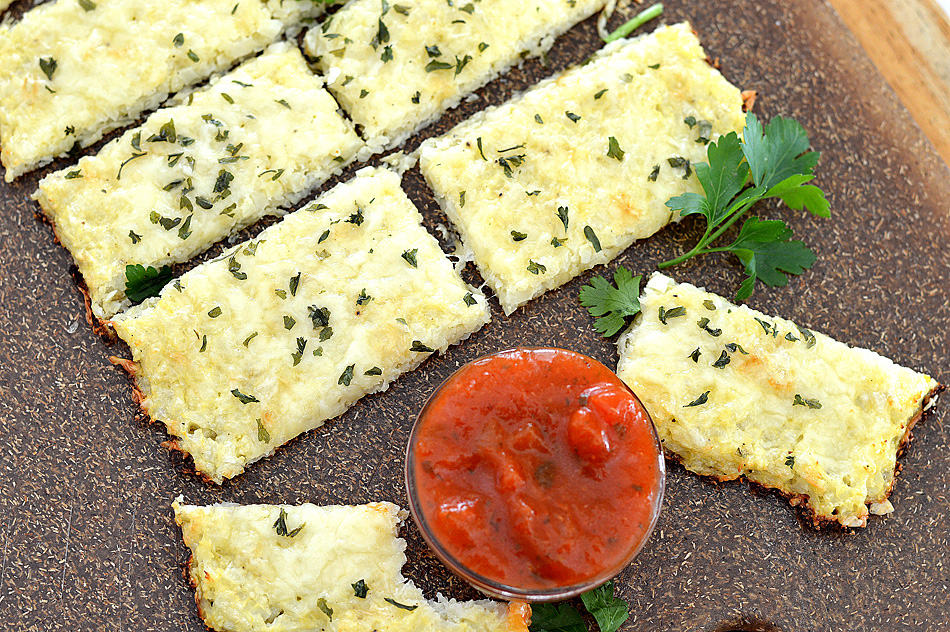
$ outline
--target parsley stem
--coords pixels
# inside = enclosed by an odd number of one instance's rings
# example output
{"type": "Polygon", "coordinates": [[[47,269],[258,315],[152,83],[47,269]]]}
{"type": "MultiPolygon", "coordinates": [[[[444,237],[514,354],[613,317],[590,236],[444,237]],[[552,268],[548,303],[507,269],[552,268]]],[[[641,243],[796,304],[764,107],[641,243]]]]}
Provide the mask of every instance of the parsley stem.
{"type": "Polygon", "coordinates": [[[694,256],[696,256],[704,246],[706,244],[710,242],[709,236],[712,231],[712,227],[707,224],[704,234],[690,251],[673,259],[658,264],[658,269],[664,269],[683,262],[694,256]]]}
{"type": "Polygon", "coordinates": [[[733,252],[732,248],[728,246],[724,246],[722,247],[708,248],[704,248],[697,254],[707,254],[719,252],[733,252]]]}
{"type": "Polygon", "coordinates": [[[731,217],[720,226],[709,238],[705,240],[705,243],[709,243],[714,241],[720,236],[756,203],[762,199],[761,197],[754,196],[735,210],[730,213],[731,217]]]}
{"type": "Polygon", "coordinates": [[[658,269],[664,269],[681,263],[699,254],[703,254],[707,253],[729,251],[729,247],[719,248],[706,248],[706,246],[716,240],[733,224],[751,208],[761,198],[757,197],[752,197],[727,215],[730,218],[722,224],[714,231],[708,226],[703,236],[691,250],[676,258],[658,264],[658,269]]]}
{"type": "Polygon", "coordinates": [[[701,240],[693,249],[675,258],[658,264],[657,269],[664,269],[681,263],[697,255],[704,245],[705,241],[701,240]]]}
{"type": "Polygon", "coordinates": [[[663,10],[663,3],[657,3],[639,13],[634,17],[603,38],[605,43],[609,43],[618,39],[625,37],[646,23],[662,14],[663,10]]]}

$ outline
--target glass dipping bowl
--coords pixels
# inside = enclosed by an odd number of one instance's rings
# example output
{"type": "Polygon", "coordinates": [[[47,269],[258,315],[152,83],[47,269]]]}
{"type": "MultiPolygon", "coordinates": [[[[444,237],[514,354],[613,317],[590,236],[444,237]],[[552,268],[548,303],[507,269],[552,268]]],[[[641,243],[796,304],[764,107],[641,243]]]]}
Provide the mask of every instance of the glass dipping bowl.
{"type": "MultiPolygon", "coordinates": [[[[662,448],[652,420],[633,392],[611,371],[595,360],[574,352],[556,348],[520,347],[485,355],[462,366],[442,383],[429,397],[416,419],[409,438],[405,463],[405,476],[410,509],[415,523],[429,546],[443,563],[456,574],[487,595],[502,599],[535,602],[564,600],[588,591],[611,579],[635,558],[651,535],[660,514],[665,486],[665,465],[662,448]],[[421,500],[416,471],[417,446],[430,409],[440,396],[476,363],[490,363],[496,360],[512,357],[516,354],[536,354],[540,357],[552,357],[557,354],[566,354],[602,368],[609,372],[642,410],[652,440],[653,452],[648,456],[656,458],[656,485],[652,492],[653,505],[649,514],[648,523],[639,540],[634,541],[627,554],[617,561],[610,563],[584,579],[567,585],[544,588],[528,588],[511,585],[472,570],[452,552],[452,547],[443,543],[427,520],[421,500]]],[[[595,515],[589,520],[598,520],[595,515]]],[[[584,406],[588,400],[582,399],[584,406]]]]}

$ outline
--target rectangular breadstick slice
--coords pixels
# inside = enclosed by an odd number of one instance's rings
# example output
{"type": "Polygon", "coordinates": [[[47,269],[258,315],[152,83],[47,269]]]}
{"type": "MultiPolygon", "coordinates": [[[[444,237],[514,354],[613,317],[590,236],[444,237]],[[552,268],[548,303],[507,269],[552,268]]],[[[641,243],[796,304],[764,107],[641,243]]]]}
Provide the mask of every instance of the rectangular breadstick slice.
{"type": "Polygon", "coordinates": [[[849,346],[787,320],[731,304],[719,296],[655,272],[640,296],[642,313],[619,341],[620,361],[617,374],[633,389],[651,414],[665,448],[692,471],[727,481],[740,477],[780,491],[796,504],[806,504],[816,522],[836,522],[849,527],[865,526],[869,512],[886,513],[893,509],[887,498],[894,484],[896,459],[918,418],[939,385],[933,378],[901,366],[869,350],[849,346]]]}
{"type": "Polygon", "coordinates": [[[28,11],[18,23],[0,26],[0,152],[7,182],[66,153],[76,144],[84,146],[94,143],[107,131],[126,125],[144,111],[155,108],[166,96],[226,69],[241,58],[263,49],[287,27],[322,12],[324,3],[305,0],[240,1],[236,0],[166,0],[158,3],[147,0],[53,0],[28,11]]]}
{"type": "Polygon", "coordinates": [[[215,483],[242,473],[246,465],[273,452],[276,447],[340,414],[366,394],[386,389],[390,382],[434,353],[467,337],[490,319],[485,299],[460,279],[432,236],[421,226],[421,216],[400,188],[399,176],[390,171],[365,169],[356,176],[215,261],[198,266],[164,288],[160,296],[128,310],[114,319],[114,328],[132,350],[134,363],[123,362],[135,376],[143,408],[152,419],[163,421],[180,450],[192,455],[197,470],[215,483]]]}
{"type": "Polygon", "coordinates": [[[381,0],[353,0],[322,24],[309,30],[304,45],[328,79],[329,88],[363,133],[373,150],[397,146],[466,96],[528,56],[540,55],[551,47],[555,38],[605,5],[605,0],[487,0],[473,1],[418,0],[409,4],[381,0]]]}
{"type": "Polygon", "coordinates": [[[71,251],[88,288],[94,315],[106,319],[130,304],[125,294],[125,266],[137,264],[157,266],[186,261],[229,234],[301,199],[351,160],[363,145],[318,77],[309,70],[298,48],[282,41],[186,99],[184,103],[156,111],[140,126],[105,146],[97,155],[82,158],[75,166],[50,174],[41,181],[36,197],[63,245],[71,251]]]}
{"type": "Polygon", "coordinates": [[[664,202],[686,191],[700,191],[688,164],[705,160],[705,142],[743,126],[741,93],[705,61],[705,52],[685,22],[632,40],[621,40],[608,45],[590,62],[547,80],[504,105],[481,112],[443,136],[425,141],[420,151],[420,169],[464,241],[474,252],[475,262],[507,314],[533,298],[564,283],[585,270],[610,260],[638,239],[647,238],[675,218],[664,202]]]}
{"type": "Polygon", "coordinates": [[[526,620],[531,612],[525,604],[507,604],[486,600],[462,602],[440,596],[437,601],[428,601],[414,584],[402,576],[401,569],[406,561],[406,542],[397,536],[399,527],[408,514],[388,501],[356,506],[221,505],[205,506],[183,505],[180,498],[173,503],[176,522],[180,525],[184,541],[192,553],[188,568],[200,615],[209,628],[222,632],[271,632],[275,630],[322,630],[338,632],[418,632],[527,632],[526,620]]]}

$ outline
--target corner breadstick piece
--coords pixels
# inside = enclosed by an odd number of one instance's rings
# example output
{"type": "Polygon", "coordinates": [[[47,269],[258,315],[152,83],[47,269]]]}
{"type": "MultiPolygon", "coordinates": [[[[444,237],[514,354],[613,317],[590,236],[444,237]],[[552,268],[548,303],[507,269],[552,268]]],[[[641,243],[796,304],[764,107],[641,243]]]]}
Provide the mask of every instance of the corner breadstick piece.
{"type": "Polygon", "coordinates": [[[473,250],[476,264],[507,314],[546,291],[558,287],[586,269],[609,261],[637,239],[648,237],[676,218],[664,204],[672,196],[699,189],[689,163],[705,159],[705,144],[723,134],[743,128],[741,93],[705,61],[705,54],[688,24],[678,24],[636,39],[618,41],[605,47],[593,61],[545,81],[505,105],[479,113],[441,137],[428,140],[421,147],[420,169],[465,243],[473,250]]]}
{"type": "Polygon", "coordinates": [[[430,234],[421,225],[421,216],[400,188],[399,176],[389,171],[364,169],[355,177],[212,262],[202,264],[163,289],[161,296],[128,310],[114,319],[114,328],[132,350],[134,364],[125,363],[135,377],[142,407],[153,420],[161,420],[175,438],[174,446],[191,455],[198,472],[217,483],[241,473],[247,465],[272,452],[284,442],[339,415],[365,394],[383,390],[398,376],[416,366],[429,355],[467,337],[490,319],[485,298],[465,285],[430,234]]]}
{"type": "Polygon", "coordinates": [[[172,505],[186,545],[193,553],[188,567],[200,615],[208,627],[221,632],[272,632],[276,630],[323,630],[329,632],[418,632],[526,632],[531,609],[523,604],[505,604],[486,600],[459,602],[439,595],[437,601],[427,601],[420,590],[400,573],[406,561],[404,541],[396,536],[406,513],[387,501],[357,506],[216,505],[203,507],[182,505],[180,498],[172,505]]]}
{"type": "Polygon", "coordinates": [[[557,36],[603,7],[607,0],[491,0],[447,2],[443,0],[419,0],[405,5],[378,0],[353,0],[306,35],[305,48],[317,61],[317,65],[328,78],[329,88],[355,122],[361,126],[364,136],[375,151],[399,145],[412,134],[435,120],[444,111],[458,104],[460,100],[529,55],[538,55],[549,49],[557,36]]]}
{"type": "Polygon", "coordinates": [[[166,96],[224,70],[238,60],[260,50],[277,38],[286,26],[323,12],[323,3],[310,0],[274,0],[246,2],[231,0],[166,0],[159,3],[143,0],[53,0],[28,11],[18,23],[0,26],[0,152],[7,182],[68,152],[74,145],[87,146],[100,139],[105,132],[128,124],[142,112],[156,107],[166,96]]]}
{"type": "Polygon", "coordinates": [[[298,48],[286,42],[275,44],[263,54],[188,97],[185,103],[156,111],[140,126],[105,146],[97,155],[82,158],[77,165],[44,177],[35,196],[63,245],[71,252],[88,288],[94,315],[106,319],[130,304],[125,292],[126,265],[158,266],[187,261],[229,234],[301,199],[348,163],[363,145],[318,77],[309,70],[298,48]]]}
{"type": "Polygon", "coordinates": [[[851,347],[788,321],[732,304],[718,296],[655,272],[640,297],[641,314],[619,341],[620,361],[617,374],[633,389],[651,414],[665,449],[692,471],[726,481],[742,477],[787,495],[795,506],[804,502],[816,523],[836,522],[849,527],[865,526],[868,513],[886,513],[894,510],[887,498],[894,484],[896,460],[913,427],[939,386],[933,378],[900,366],[869,350],[851,347]]]}

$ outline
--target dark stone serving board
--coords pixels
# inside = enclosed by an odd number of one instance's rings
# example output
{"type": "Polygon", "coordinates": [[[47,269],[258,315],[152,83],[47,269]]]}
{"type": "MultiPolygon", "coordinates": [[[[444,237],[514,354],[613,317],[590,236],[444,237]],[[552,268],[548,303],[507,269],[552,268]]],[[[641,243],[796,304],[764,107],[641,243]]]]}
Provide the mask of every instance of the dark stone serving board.
{"type": "MultiPolygon", "coordinates": [[[[90,630],[173,631],[203,629],[181,569],[187,556],[168,505],[181,492],[189,502],[356,503],[384,499],[406,506],[402,474],[404,447],[413,418],[428,394],[460,364],[483,353],[514,345],[557,345],[585,352],[613,367],[618,359],[613,344],[598,337],[575,296],[591,272],[505,318],[493,302],[493,322],[472,338],[396,382],[389,391],[366,398],[339,419],[296,440],[234,481],[214,488],[187,471],[187,463],[158,445],[166,438],[160,426],[147,427],[137,415],[127,380],[106,359],[129,351],[120,344],[109,346],[86,325],[68,254],[57,245],[29,198],[43,170],[0,188],[0,490],[0,619],[7,630],[90,630]]],[[[822,154],[818,180],[830,195],[834,215],[829,221],[782,209],[796,231],[819,254],[815,267],[783,288],[757,290],[749,304],[926,371],[945,382],[950,378],[950,255],[950,173],[825,2],[669,0],[664,21],[690,20],[727,77],[739,86],[760,91],[755,111],[767,118],[782,113],[802,120],[822,154]]],[[[947,405],[939,405],[917,429],[892,498],[896,512],[855,531],[815,530],[801,522],[786,501],[739,483],[713,484],[670,464],[665,509],[652,540],[617,582],[633,614],[623,629],[651,631],[780,630],[784,632],[945,629],[950,607],[950,502],[946,485],[950,459],[947,405]]],[[[592,19],[562,37],[544,64],[536,60],[496,81],[422,135],[438,134],[488,103],[498,103],[537,80],[586,57],[599,46],[592,19]]],[[[698,237],[701,224],[690,219],[630,248],[607,271],[619,264],[647,273],[698,237]]],[[[430,556],[414,526],[404,527],[410,558],[405,572],[432,595],[438,590],[464,599],[477,595],[430,556]]],[[[735,261],[711,257],[672,269],[675,277],[730,296],[742,276],[735,261]]],[[[433,228],[442,219],[417,170],[407,172],[404,185],[433,228]]]]}

